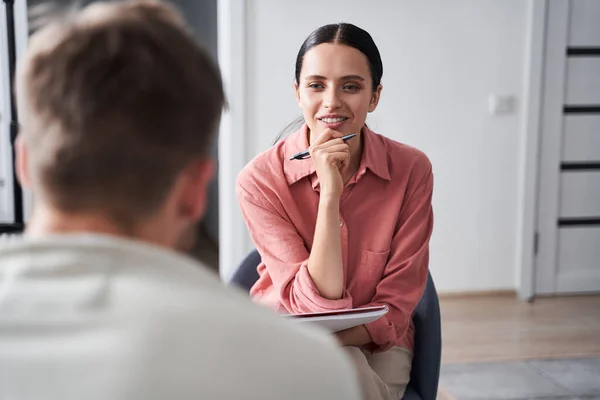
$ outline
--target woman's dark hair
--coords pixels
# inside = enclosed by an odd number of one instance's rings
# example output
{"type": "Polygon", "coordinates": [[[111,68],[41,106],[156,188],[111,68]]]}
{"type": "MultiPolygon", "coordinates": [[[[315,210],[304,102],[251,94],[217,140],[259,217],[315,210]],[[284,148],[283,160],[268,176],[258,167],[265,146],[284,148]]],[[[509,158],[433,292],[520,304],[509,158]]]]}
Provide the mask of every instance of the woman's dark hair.
{"type": "MultiPolygon", "coordinates": [[[[309,50],[318,45],[326,43],[340,44],[352,47],[358,50],[366,56],[371,74],[372,90],[375,91],[380,84],[383,73],[383,66],[380,54],[378,49],[370,34],[366,31],[352,24],[346,23],[326,25],[314,30],[304,41],[297,55],[295,67],[295,80],[299,85],[303,61],[305,55],[309,50]]],[[[298,118],[286,127],[276,138],[275,143],[290,132],[298,129],[302,122],[303,118],[298,118]]]]}
{"type": "Polygon", "coordinates": [[[300,75],[302,68],[304,56],[309,50],[318,45],[326,43],[340,44],[352,47],[358,50],[366,56],[371,73],[372,85],[372,90],[375,91],[380,84],[383,73],[383,66],[379,51],[370,34],[366,31],[352,24],[346,23],[324,25],[314,31],[306,38],[299,51],[296,59],[295,70],[295,75],[296,83],[300,83],[300,75]]]}

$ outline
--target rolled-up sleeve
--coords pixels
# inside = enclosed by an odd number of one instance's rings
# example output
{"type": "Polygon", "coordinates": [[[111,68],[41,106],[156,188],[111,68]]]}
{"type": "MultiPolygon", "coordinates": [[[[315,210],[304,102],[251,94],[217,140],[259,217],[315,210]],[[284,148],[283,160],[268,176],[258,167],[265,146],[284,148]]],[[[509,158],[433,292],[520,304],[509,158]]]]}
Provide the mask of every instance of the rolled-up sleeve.
{"type": "Polygon", "coordinates": [[[270,196],[266,193],[264,188],[258,188],[254,183],[247,180],[243,180],[238,177],[236,188],[237,195],[241,210],[252,239],[261,257],[265,268],[279,297],[279,301],[288,312],[294,314],[310,312],[317,312],[352,308],[352,299],[348,292],[344,291],[342,298],[335,300],[328,299],[321,296],[308,271],[308,260],[310,255],[296,229],[281,208],[276,196],[270,196]]]}
{"type": "Polygon", "coordinates": [[[413,312],[421,298],[427,284],[429,257],[429,243],[433,228],[432,194],[433,190],[433,176],[430,165],[429,169],[418,185],[401,212],[398,224],[398,228],[393,237],[390,256],[385,268],[382,280],[377,285],[375,294],[371,302],[366,306],[387,305],[390,309],[385,316],[369,324],[365,325],[374,343],[376,351],[384,351],[395,345],[398,339],[406,335],[410,325],[413,312]]]}

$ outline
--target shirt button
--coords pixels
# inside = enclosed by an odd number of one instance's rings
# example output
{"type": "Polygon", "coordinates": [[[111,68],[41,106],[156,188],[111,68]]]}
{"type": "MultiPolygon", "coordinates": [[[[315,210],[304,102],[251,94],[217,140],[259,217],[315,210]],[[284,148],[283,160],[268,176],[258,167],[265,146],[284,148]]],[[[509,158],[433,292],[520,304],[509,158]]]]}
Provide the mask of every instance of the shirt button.
{"type": "Polygon", "coordinates": [[[340,220],[340,226],[341,228],[344,224],[343,221],[340,220]]]}

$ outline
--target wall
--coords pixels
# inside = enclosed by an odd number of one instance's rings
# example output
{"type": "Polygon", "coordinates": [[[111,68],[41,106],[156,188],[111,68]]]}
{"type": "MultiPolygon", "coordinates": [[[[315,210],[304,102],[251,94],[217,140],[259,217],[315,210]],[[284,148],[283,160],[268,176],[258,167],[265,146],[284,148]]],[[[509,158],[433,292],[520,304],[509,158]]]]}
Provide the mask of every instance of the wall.
{"type": "MultiPolygon", "coordinates": [[[[182,13],[193,30],[196,36],[203,44],[216,62],[218,57],[217,32],[217,0],[204,0],[200,1],[190,0],[170,0],[182,13]]],[[[207,210],[202,222],[204,228],[210,240],[218,245],[219,237],[219,203],[218,173],[216,170],[215,177],[209,186],[207,210]]],[[[217,160],[218,156],[218,142],[215,142],[211,151],[212,156],[217,160]]]]}
{"type": "MultiPolygon", "coordinates": [[[[393,139],[418,147],[427,153],[433,163],[436,182],[434,201],[436,223],[431,245],[431,269],[441,292],[514,289],[517,283],[517,227],[519,183],[520,138],[523,120],[521,94],[525,92],[526,39],[528,18],[528,3],[520,0],[453,1],[431,0],[426,2],[383,0],[366,4],[361,0],[329,1],[308,0],[302,1],[255,0],[245,2],[244,39],[246,68],[244,74],[243,102],[245,156],[246,160],[270,146],[274,137],[287,123],[299,115],[292,90],[294,59],[302,41],[312,30],[323,24],[342,21],[355,23],[371,33],[379,47],[384,61],[383,92],[379,109],[367,121],[373,129],[393,139]],[[492,116],[487,113],[488,96],[492,93],[516,95],[516,110],[510,115],[492,116]]],[[[223,275],[227,277],[233,266],[222,264],[223,275]]]]}

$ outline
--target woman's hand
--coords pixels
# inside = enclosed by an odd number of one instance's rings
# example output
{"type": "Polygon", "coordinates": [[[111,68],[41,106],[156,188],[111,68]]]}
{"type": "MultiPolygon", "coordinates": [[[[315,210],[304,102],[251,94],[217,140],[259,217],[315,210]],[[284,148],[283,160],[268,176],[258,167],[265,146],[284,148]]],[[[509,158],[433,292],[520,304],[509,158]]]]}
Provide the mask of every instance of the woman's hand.
{"type": "Polygon", "coordinates": [[[341,331],[337,332],[334,334],[339,343],[343,346],[363,346],[372,342],[370,335],[364,325],[361,325],[341,331]]]}
{"type": "Polygon", "coordinates": [[[344,185],[341,171],[349,166],[350,158],[350,149],[348,144],[344,142],[341,138],[343,134],[337,131],[330,129],[326,129],[314,142],[309,149],[320,183],[320,188],[321,196],[330,196],[340,198],[344,185]]]}

